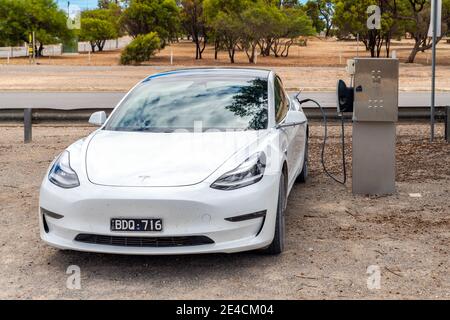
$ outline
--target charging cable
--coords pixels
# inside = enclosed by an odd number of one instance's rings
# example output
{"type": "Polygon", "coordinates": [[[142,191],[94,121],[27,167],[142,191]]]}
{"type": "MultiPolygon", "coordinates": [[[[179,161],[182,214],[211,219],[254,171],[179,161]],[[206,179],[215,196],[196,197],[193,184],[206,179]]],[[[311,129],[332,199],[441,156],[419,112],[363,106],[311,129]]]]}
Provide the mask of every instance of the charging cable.
{"type": "Polygon", "coordinates": [[[296,98],[301,105],[306,103],[311,102],[317,105],[320,110],[322,114],[324,126],[325,127],[324,138],[322,146],[321,157],[321,161],[323,169],[327,176],[336,182],[340,184],[345,185],[347,181],[347,168],[345,154],[345,120],[344,116],[341,112],[340,114],[342,130],[341,136],[342,140],[342,156],[343,176],[343,180],[340,180],[328,171],[325,161],[325,153],[328,136],[328,121],[326,113],[322,106],[316,101],[312,99],[308,99],[302,100],[299,99],[299,94],[296,98]]]}

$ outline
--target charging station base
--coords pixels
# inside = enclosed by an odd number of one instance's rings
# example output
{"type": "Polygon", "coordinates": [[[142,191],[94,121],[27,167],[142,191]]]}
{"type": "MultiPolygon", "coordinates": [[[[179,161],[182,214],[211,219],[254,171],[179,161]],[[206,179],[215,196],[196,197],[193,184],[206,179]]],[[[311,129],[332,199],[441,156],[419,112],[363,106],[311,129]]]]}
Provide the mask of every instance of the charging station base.
{"type": "Polygon", "coordinates": [[[396,173],[396,124],[388,122],[353,122],[353,165],[352,169],[353,181],[353,194],[358,195],[387,195],[395,193],[396,189],[395,183],[396,173]]]}

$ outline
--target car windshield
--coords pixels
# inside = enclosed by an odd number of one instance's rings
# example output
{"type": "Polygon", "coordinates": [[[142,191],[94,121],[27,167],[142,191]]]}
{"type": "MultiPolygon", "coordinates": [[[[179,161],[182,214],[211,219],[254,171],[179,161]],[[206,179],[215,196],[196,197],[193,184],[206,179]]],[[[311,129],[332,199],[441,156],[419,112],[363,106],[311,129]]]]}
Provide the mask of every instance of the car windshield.
{"type": "Polygon", "coordinates": [[[135,88],[113,114],[107,124],[104,130],[119,131],[172,132],[179,129],[191,131],[203,131],[211,129],[220,130],[260,130],[267,129],[268,123],[268,79],[253,76],[213,75],[176,75],[150,78],[135,88]]]}

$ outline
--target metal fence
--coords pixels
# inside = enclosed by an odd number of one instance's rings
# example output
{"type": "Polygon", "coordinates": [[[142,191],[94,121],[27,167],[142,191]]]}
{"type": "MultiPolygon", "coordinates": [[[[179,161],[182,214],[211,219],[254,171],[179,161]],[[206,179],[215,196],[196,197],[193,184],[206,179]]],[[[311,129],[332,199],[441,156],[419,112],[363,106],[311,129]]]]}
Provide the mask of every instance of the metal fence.
{"type": "Polygon", "coordinates": [[[27,47],[0,47],[0,58],[5,58],[22,57],[27,56],[27,47]]]}
{"type": "MultiPolygon", "coordinates": [[[[117,39],[107,40],[104,47],[104,51],[109,51],[119,49],[121,49],[125,47],[131,42],[132,38],[130,37],[124,37],[117,39]]],[[[87,52],[91,51],[91,47],[89,42],[79,42],[78,47],[78,52],[87,52]]]]}
{"type": "MultiPolygon", "coordinates": [[[[23,46],[21,47],[0,47],[0,59],[9,59],[17,57],[28,57],[28,46],[23,46]]],[[[123,48],[127,46],[131,41],[131,37],[123,37],[117,40],[115,39],[107,40],[104,47],[104,51],[110,51],[123,48]]],[[[63,52],[61,43],[54,45],[45,45],[43,52],[44,56],[61,56],[63,52]]],[[[78,52],[85,53],[91,51],[91,47],[89,42],[78,42],[78,52]]]]}
{"type": "MultiPolygon", "coordinates": [[[[0,47],[0,58],[9,59],[19,57],[27,57],[28,55],[28,46],[25,46],[21,47],[0,47]]],[[[63,45],[60,44],[56,45],[47,45],[44,47],[43,54],[45,56],[60,56],[62,53],[62,46],[63,45]]]]}

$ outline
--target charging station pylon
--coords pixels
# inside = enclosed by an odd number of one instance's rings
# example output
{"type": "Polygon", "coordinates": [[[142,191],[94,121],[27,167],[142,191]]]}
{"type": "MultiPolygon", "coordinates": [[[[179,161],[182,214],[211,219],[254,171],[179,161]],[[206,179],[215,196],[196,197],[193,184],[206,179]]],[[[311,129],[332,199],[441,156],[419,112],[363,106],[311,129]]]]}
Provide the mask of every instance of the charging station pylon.
{"type": "Polygon", "coordinates": [[[354,195],[386,195],[395,193],[396,189],[396,125],[398,118],[399,74],[399,60],[390,58],[356,58],[354,74],[354,101],[353,124],[353,158],[352,175],[353,181],[352,186],[354,195]]]}

